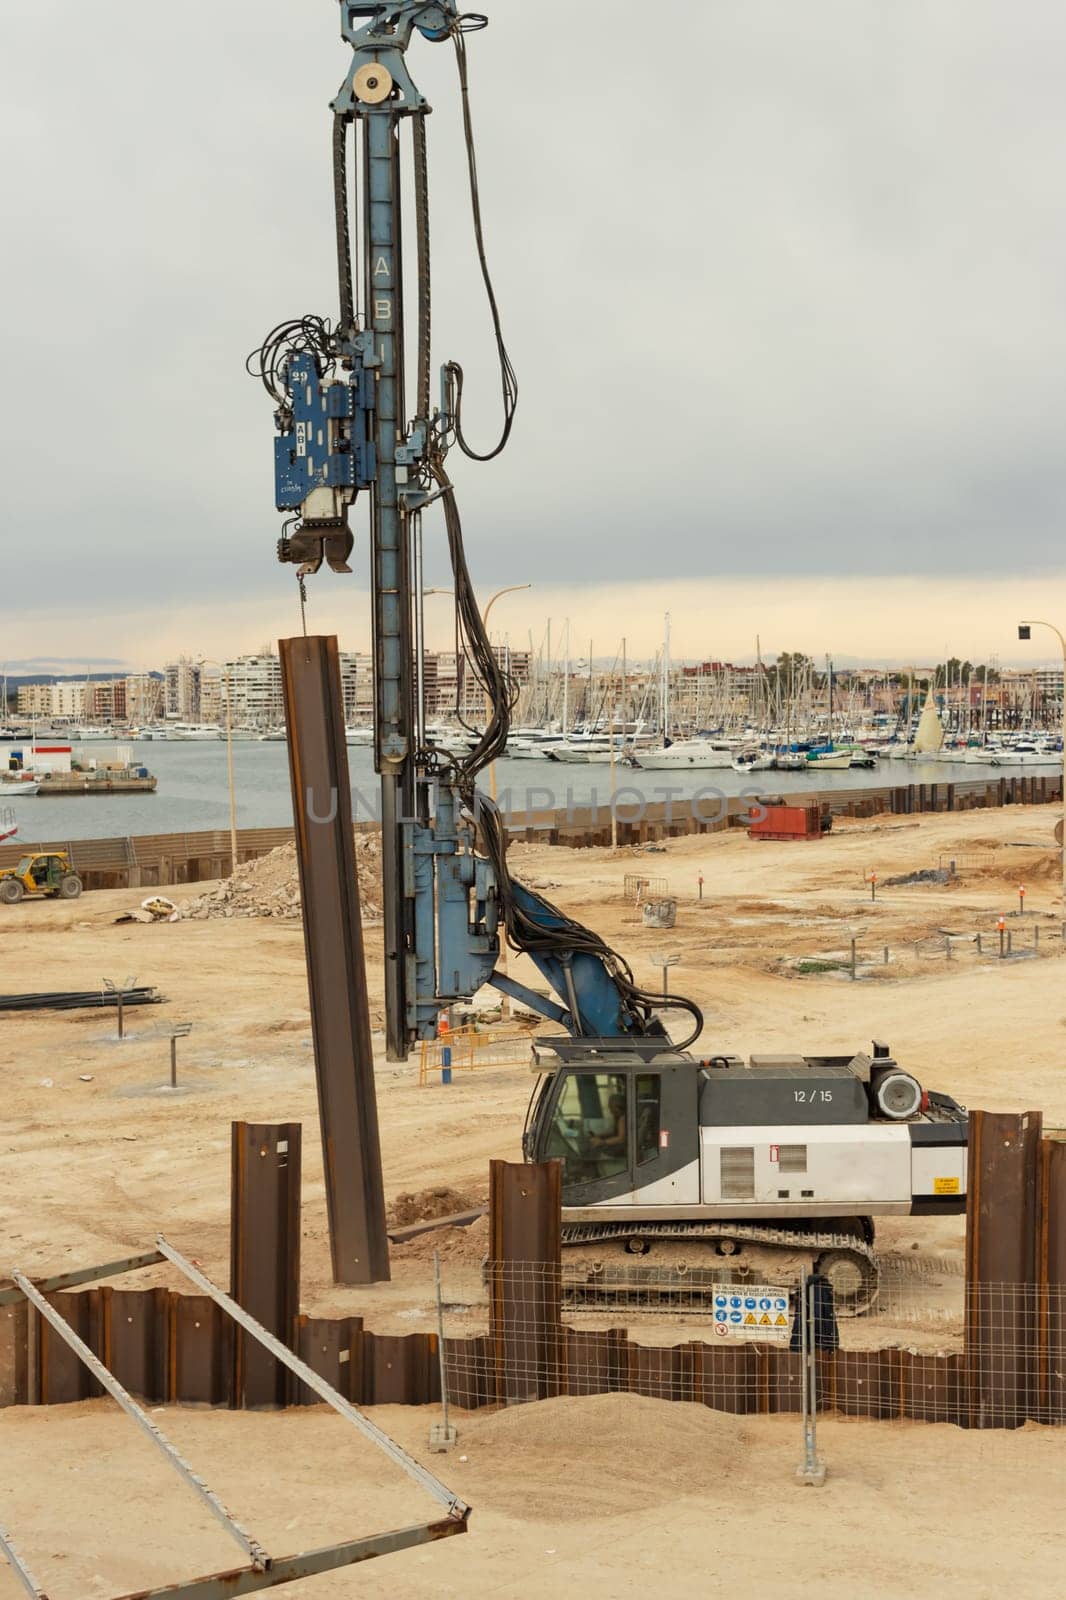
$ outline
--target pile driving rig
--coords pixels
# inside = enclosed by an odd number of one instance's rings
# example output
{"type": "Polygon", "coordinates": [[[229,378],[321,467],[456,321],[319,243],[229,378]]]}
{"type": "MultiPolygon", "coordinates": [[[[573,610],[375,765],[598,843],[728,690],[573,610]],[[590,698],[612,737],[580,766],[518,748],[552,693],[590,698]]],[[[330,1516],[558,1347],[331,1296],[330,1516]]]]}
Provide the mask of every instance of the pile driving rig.
{"type": "Polygon", "coordinates": [[[652,1259],[678,1273],[728,1257],[735,1272],[754,1247],[821,1267],[833,1281],[840,1300],[860,1310],[876,1291],[873,1215],[964,1209],[966,1113],[946,1096],[928,1095],[878,1047],[852,1057],[692,1055],[704,1022],[694,1002],[641,989],[624,959],[595,934],[509,875],[501,816],[476,786],[477,774],[505,750],[516,690],[489,643],[466,562],[461,522],[447,461],[452,448],[479,462],[498,456],[509,438],[519,394],[486,261],[467,80],[466,37],[488,25],[484,15],[458,12],[453,0],[356,4],[340,0],[341,31],[353,54],[333,110],[333,180],[339,297],[337,321],[309,314],[277,326],[248,361],[275,403],[275,504],[286,516],[278,557],[297,566],[300,584],[323,564],[344,573],[354,544],[349,518],[361,490],[368,500],[375,672],[375,763],[381,786],[387,1048],[390,1060],[404,1060],[412,1043],[433,1036],[441,1010],[489,984],[560,1026],[562,1034],[535,1044],[541,1080],[527,1119],[523,1150],[530,1161],[558,1156],[564,1161],[564,1258],[575,1283],[594,1276],[614,1253],[652,1259]],[[430,218],[426,124],[431,109],[410,75],[407,52],[414,41],[451,45],[458,68],[476,247],[497,344],[503,412],[501,436],[487,451],[474,450],[463,431],[463,368],[451,361],[441,368],[437,404],[432,400],[430,218]],[[423,692],[423,514],[440,508],[453,578],[457,639],[492,710],[469,753],[455,753],[428,739],[423,692]],[[417,333],[409,371],[400,213],[407,166],[415,225],[417,333]],[[496,968],[501,939],[531,959],[556,998],[533,991],[496,968]],[[692,1026],[680,1044],[669,1038],[663,1012],[687,1013],[692,1026]]]}

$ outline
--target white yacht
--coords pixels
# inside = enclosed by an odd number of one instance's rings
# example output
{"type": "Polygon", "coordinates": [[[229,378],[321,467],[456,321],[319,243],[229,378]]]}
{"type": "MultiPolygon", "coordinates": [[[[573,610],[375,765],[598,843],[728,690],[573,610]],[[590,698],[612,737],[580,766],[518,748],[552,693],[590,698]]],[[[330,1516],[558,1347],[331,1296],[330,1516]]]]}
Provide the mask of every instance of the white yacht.
{"type": "Polygon", "coordinates": [[[1011,747],[988,752],[986,757],[988,764],[998,768],[1061,768],[1063,764],[1062,753],[1052,749],[1046,745],[1029,741],[1019,741],[1011,747]]]}
{"type": "Polygon", "coordinates": [[[225,737],[224,729],[217,724],[172,722],[167,725],[167,739],[178,741],[215,741],[225,737]]]}
{"type": "Polygon", "coordinates": [[[654,749],[642,749],[635,751],[631,757],[633,764],[644,770],[675,770],[682,769],[705,770],[719,770],[733,768],[734,749],[724,742],[699,739],[685,739],[654,749]]]}
{"type": "Polygon", "coordinates": [[[374,743],[374,731],[372,726],[366,725],[347,725],[346,730],[346,744],[351,747],[371,747],[374,743]]]}

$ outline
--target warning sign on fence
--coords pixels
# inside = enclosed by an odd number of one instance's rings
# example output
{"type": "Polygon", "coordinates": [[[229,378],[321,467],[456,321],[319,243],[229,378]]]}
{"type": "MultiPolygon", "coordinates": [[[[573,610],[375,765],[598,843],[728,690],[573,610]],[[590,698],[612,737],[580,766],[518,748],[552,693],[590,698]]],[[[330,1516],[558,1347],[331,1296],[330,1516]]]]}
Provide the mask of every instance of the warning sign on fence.
{"type": "Polygon", "coordinates": [[[791,1331],[791,1320],[788,1294],[777,1287],[738,1285],[716,1285],[713,1294],[712,1310],[714,1333],[719,1338],[767,1340],[788,1343],[791,1331]]]}

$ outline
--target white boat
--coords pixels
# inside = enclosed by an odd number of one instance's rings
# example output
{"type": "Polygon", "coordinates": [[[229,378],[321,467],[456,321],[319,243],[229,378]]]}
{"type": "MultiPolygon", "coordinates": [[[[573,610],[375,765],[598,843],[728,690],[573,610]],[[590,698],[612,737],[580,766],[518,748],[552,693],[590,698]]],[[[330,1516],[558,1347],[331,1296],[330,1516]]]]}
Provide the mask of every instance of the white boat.
{"type": "Polygon", "coordinates": [[[768,752],[755,750],[743,752],[736,756],[731,763],[733,770],[742,773],[772,770],[774,766],[774,756],[768,752]]]}
{"type": "Polygon", "coordinates": [[[371,747],[374,742],[374,727],[362,725],[349,725],[346,729],[346,744],[351,747],[371,747]]]}
{"type": "Polygon", "coordinates": [[[462,727],[451,724],[437,723],[426,727],[426,741],[437,748],[446,750],[454,754],[470,753],[475,746],[479,736],[462,727]]]}
{"type": "Polygon", "coordinates": [[[30,797],[37,794],[39,786],[37,779],[16,779],[2,778],[0,782],[0,800],[5,801],[30,797]]]}
{"type": "Polygon", "coordinates": [[[568,764],[584,764],[589,762],[591,752],[589,746],[577,745],[564,741],[544,746],[543,754],[546,758],[552,761],[568,764]]]}
{"type": "Polygon", "coordinates": [[[780,752],[774,755],[773,762],[775,770],[788,771],[798,771],[805,770],[807,765],[807,758],[805,752],[801,751],[793,752],[780,752]]]}
{"type": "Polygon", "coordinates": [[[511,739],[508,743],[505,754],[509,759],[520,760],[546,760],[549,745],[542,741],[534,741],[522,739],[511,739]]]}
{"type": "Polygon", "coordinates": [[[286,742],[287,738],[287,733],[285,727],[266,730],[267,731],[258,735],[259,742],[286,742]]]}
{"type": "MultiPolygon", "coordinates": [[[[548,742],[544,747],[544,753],[550,760],[566,763],[609,763],[611,754],[611,744],[609,738],[584,737],[578,736],[571,739],[548,742]]],[[[614,748],[616,757],[620,757],[624,748],[621,740],[616,739],[614,748]]]]}
{"type": "Polygon", "coordinates": [[[669,745],[653,749],[637,749],[630,756],[631,763],[643,770],[676,770],[681,769],[710,770],[732,768],[734,751],[729,746],[706,740],[693,739],[677,741],[669,745]]]}
{"type": "Polygon", "coordinates": [[[815,768],[822,770],[840,771],[849,769],[851,765],[851,750],[846,751],[830,751],[813,753],[808,756],[807,768],[815,768]]]}
{"type": "Polygon", "coordinates": [[[1013,768],[1022,767],[1061,768],[1063,763],[1063,753],[1029,744],[1019,744],[1013,747],[1002,749],[988,754],[987,758],[988,764],[998,768],[1006,767],[1013,768]]]}
{"type": "Polygon", "coordinates": [[[218,724],[173,722],[167,725],[167,736],[169,740],[184,741],[215,741],[225,737],[225,732],[218,724]]]}

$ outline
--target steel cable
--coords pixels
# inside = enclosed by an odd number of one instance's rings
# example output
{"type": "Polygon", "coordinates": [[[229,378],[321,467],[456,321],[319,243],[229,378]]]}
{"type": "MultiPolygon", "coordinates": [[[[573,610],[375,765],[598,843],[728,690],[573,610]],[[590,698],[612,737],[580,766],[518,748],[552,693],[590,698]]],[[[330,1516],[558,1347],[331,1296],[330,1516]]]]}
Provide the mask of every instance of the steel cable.
{"type": "Polygon", "coordinates": [[[503,423],[500,438],[494,447],[483,453],[475,450],[467,443],[462,426],[464,374],[459,362],[449,362],[445,369],[454,387],[454,424],[456,441],[467,456],[477,461],[488,461],[500,454],[509,440],[518,401],[518,380],[504,341],[500,315],[485,251],[475,144],[470,106],[466,48],[462,24],[467,19],[459,18],[452,28],[460,85],[462,114],[475,238],[479,265],[489,305],[499,362],[503,410],[503,423]]]}
{"type": "Polygon", "coordinates": [[[427,147],[425,113],[421,112],[413,118],[412,126],[414,161],[416,236],[418,281],[418,338],[416,372],[416,417],[428,422],[430,411],[431,363],[431,274],[427,147]]]}
{"type": "Polygon", "coordinates": [[[336,113],[333,122],[332,154],[333,160],[334,204],[340,315],[338,333],[349,337],[354,331],[356,321],[353,286],[347,172],[347,137],[348,117],[336,113]]]}

